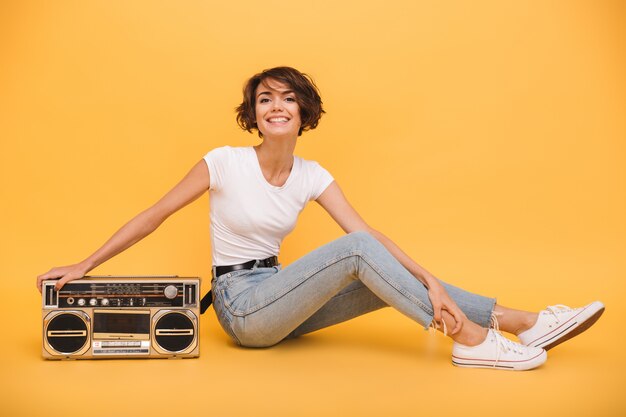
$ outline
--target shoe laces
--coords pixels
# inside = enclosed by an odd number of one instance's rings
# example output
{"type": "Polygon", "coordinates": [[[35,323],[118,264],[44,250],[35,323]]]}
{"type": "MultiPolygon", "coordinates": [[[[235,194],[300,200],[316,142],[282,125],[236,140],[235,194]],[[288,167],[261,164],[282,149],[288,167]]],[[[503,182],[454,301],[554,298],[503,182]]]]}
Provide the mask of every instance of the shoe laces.
{"type": "Polygon", "coordinates": [[[490,318],[490,323],[489,328],[493,329],[498,332],[500,331],[498,319],[498,316],[504,314],[500,312],[492,311],[490,318]]]}
{"type": "Polygon", "coordinates": [[[490,331],[495,339],[497,352],[496,355],[496,359],[492,367],[496,367],[499,361],[502,354],[505,353],[511,352],[522,355],[526,349],[526,347],[518,343],[512,341],[508,339],[499,332],[500,331],[492,330],[490,331]]]}
{"type": "MultiPolygon", "coordinates": [[[[429,326],[429,328],[434,334],[440,327],[440,325],[436,322],[434,317],[429,326]]],[[[441,320],[442,325],[441,325],[444,336],[447,336],[447,328],[446,324],[444,320],[441,320]]]]}
{"type": "Polygon", "coordinates": [[[558,324],[559,320],[558,314],[567,313],[573,311],[573,309],[565,305],[560,304],[552,306],[547,306],[546,311],[552,314],[557,322],[558,324]]]}
{"type": "Polygon", "coordinates": [[[518,343],[512,341],[501,334],[499,326],[498,316],[500,316],[504,313],[492,311],[490,318],[490,328],[496,340],[497,348],[497,353],[496,360],[493,366],[495,367],[500,360],[500,356],[502,352],[507,352],[512,351],[518,354],[523,354],[526,347],[518,343]]]}

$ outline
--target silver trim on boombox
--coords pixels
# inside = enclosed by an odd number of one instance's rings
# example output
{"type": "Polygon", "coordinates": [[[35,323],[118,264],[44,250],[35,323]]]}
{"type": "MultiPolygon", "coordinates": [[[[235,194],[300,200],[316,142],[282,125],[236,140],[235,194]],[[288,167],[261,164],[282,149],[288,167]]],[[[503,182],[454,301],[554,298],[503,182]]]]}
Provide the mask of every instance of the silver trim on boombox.
{"type": "MultiPolygon", "coordinates": [[[[193,358],[199,356],[200,278],[194,277],[162,276],[90,276],[66,284],[59,294],[54,288],[56,280],[44,281],[42,289],[42,356],[47,359],[138,358],[193,358]],[[68,308],[59,307],[59,298],[66,297],[73,284],[84,284],[85,282],[122,284],[165,283],[179,285],[188,291],[178,293],[177,297],[183,297],[182,307],[169,305],[161,307],[132,306],[112,307],[72,306],[68,308]],[[138,331],[134,333],[95,333],[94,328],[95,313],[104,314],[149,314],[149,334],[138,331]],[[191,322],[191,328],[156,328],[158,321],[171,314],[180,314],[191,322]],[[185,346],[179,350],[169,350],[159,344],[158,339],[171,337],[193,337],[187,345],[187,339],[183,339],[185,346]],[[48,329],[54,318],[66,314],[75,317],[71,319],[77,324],[76,317],[85,325],[48,329]],[[64,345],[64,338],[82,338],[86,339],[80,348],[70,352],[58,351],[53,345],[64,345]],[[192,299],[191,304],[185,301],[192,299]]],[[[129,296],[139,296],[134,293],[129,296]]],[[[80,343],[81,339],[74,341],[80,343]]]]}
{"type": "Polygon", "coordinates": [[[47,352],[51,355],[56,356],[83,355],[90,347],[90,327],[91,320],[88,314],[82,311],[76,310],[60,310],[49,312],[44,318],[43,326],[44,332],[43,336],[44,346],[44,352],[47,352]],[[82,320],[86,327],[87,331],[80,331],[82,336],[86,336],[86,339],[81,348],[72,352],[62,352],[55,349],[49,342],[49,337],[73,337],[77,336],[66,333],[62,336],[53,334],[54,331],[47,330],[51,321],[56,317],[67,314],[75,316],[82,320]]]}
{"type": "Polygon", "coordinates": [[[182,354],[186,353],[195,348],[198,342],[198,317],[188,310],[161,310],[152,317],[151,326],[151,334],[155,336],[153,337],[154,343],[154,348],[157,352],[165,354],[177,353],[182,354]],[[168,314],[181,314],[189,318],[195,329],[155,329],[157,322],[158,324],[159,319],[168,314]],[[192,341],[186,349],[172,352],[162,347],[157,341],[156,336],[182,336],[185,335],[193,335],[192,341]]]}

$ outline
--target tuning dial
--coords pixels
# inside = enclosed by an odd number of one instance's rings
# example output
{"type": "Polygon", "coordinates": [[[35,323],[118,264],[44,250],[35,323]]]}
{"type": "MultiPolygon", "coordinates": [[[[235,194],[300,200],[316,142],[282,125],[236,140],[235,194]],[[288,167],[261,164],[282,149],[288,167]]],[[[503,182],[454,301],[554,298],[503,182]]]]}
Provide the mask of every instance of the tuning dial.
{"type": "Polygon", "coordinates": [[[104,306],[108,306],[109,304],[109,300],[107,298],[103,298],[101,301],[101,305],[104,306]]]}
{"type": "Polygon", "coordinates": [[[89,301],[89,305],[93,307],[93,306],[97,306],[98,303],[96,298],[91,298],[89,301]]]}
{"type": "Polygon", "coordinates": [[[174,299],[178,294],[178,289],[173,285],[168,285],[164,290],[164,294],[166,298],[170,299],[174,299]]]}

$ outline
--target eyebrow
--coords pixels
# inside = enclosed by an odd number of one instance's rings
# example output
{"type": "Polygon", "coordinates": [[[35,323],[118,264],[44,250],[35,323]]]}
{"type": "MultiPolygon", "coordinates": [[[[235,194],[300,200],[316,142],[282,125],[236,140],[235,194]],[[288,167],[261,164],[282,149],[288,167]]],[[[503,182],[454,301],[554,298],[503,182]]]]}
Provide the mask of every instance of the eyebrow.
{"type": "MultiPolygon", "coordinates": [[[[286,95],[292,93],[296,93],[292,90],[286,90],[282,92],[279,93],[282,95],[286,95]]],[[[261,91],[257,96],[257,98],[264,94],[271,95],[271,92],[269,91],[261,91]]],[[[276,91],[278,90],[274,90],[272,91],[276,91]]]]}

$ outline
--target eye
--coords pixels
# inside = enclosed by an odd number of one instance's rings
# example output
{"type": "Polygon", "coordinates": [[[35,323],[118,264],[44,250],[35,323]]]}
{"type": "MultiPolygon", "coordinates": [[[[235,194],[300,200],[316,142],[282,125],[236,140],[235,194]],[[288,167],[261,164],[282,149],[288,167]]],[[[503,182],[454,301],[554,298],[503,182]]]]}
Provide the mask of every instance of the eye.
{"type": "Polygon", "coordinates": [[[295,99],[295,98],[296,97],[288,97],[284,100],[288,101],[293,102],[297,101],[295,99]]]}
{"type": "Polygon", "coordinates": [[[259,101],[259,103],[264,103],[269,102],[269,99],[267,98],[261,98],[259,101]]]}

